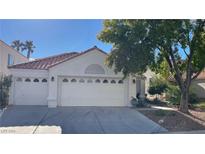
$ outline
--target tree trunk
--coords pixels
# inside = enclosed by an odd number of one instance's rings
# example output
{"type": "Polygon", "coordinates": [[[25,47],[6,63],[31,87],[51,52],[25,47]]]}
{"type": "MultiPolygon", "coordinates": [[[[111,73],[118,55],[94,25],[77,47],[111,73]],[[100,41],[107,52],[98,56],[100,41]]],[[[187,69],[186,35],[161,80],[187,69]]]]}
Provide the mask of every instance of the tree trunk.
{"type": "Polygon", "coordinates": [[[184,113],[189,113],[188,107],[189,95],[189,91],[190,90],[186,89],[182,91],[181,96],[179,110],[184,113]]]}
{"type": "Polygon", "coordinates": [[[30,51],[28,51],[27,53],[27,57],[29,60],[30,56],[30,51]]]}

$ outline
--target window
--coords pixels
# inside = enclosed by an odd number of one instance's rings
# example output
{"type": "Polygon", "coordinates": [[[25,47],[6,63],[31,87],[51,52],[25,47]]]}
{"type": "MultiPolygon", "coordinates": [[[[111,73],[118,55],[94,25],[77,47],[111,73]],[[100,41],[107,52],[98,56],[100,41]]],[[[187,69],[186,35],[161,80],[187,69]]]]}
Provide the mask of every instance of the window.
{"type": "Polygon", "coordinates": [[[51,80],[53,82],[55,80],[53,76],[52,75],[51,80]]]}
{"type": "Polygon", "coordinates": [[[32,81],[34,82],[39,82],[39,80],[37,78],[32,81]]]}
{"type": "Polygon", "coordinates": [[[78,81],[76,79],[72,79],[71,82],[73,83],[78,81]]]}
{"type": "Polygon", "coordinates": [[[63,82],[68,82],[68,79],[64,78],[66,79],[63,79],[63,82]]]}
{"type": "Polygon", "coordinates": [[[111,80],[111,83],[114,84],[117,82],[115,80],[111,80]]]}
{"type": "Polygon", "coordinates": [[[80,83],[84,83],[85,82],[84,79],[80,79],[79,81],[80,83]]]}
{"type": "Polygon", "coordinates": [[[133,82],[134,85],[136,82],[136,80],[134,78],[132,82],[133,82]]]}
{"type": "Polygon", "coordinates": [[[31,81],[28,77],[27,79],[26,77],[25,82],[31,82],[31,81]]]}
{"type": "Polygon", "coordinates": [[[92,83],[93,82],[90,78],[89,80],[88,78],[87,83],[92,83]]]}
{"type": "Polygon", "coordinates": [[[100,79],[95,79],[97,80],[94,82],[99,83],[101,82],[100,79]]]}
{"type": "Polygon", "coordinates": [[[42,82],[46,83],[47,81],[47,79],[42,79],[42,82]]]}
{"type": "Polygon", "coordinates": [[[8,66],[15,64],[14,63],[14,57],[12,55],[8,54],[8,66]]]}
{"type": "Polygon", "coordinates": [[[105,74],[105,71],[102,66],[101,66],[97,64],[92,64],[88,66],[85,70],[85,74],[105,74]]]}
{"type": "Polygon", "coordinates": [[[119,84],[123,84],[123,80],[119,80],[118,82],[119,84]]]}
{"type": "Polygon", "coordinates": [[[17,82],[21,82],[22,80],[22,78],[17,78],[16,80],[17,82]]]}
{"type": "Polygon", "coordinates": [[[104,79],[106,80],[103,80],[103,83],[108,83],[108,80],[104,79]]]}

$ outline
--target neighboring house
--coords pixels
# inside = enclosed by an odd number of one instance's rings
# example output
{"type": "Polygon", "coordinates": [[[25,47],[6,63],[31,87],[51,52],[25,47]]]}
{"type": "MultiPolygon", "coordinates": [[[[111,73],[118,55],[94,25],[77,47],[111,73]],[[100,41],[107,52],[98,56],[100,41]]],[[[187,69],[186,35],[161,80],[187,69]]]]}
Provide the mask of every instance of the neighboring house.
{"type": "Polygon", "coordinates": [[[128,77],[123,80],[123,74],[121,73],[115,74],[113,69],[107,67],[104,62],[108,54],[95,46],[81,53],[74,52],[66,53],[58,55],[40,59],[25,63],[11,66],[10,70],[13,77],[12,89],[11,93],[10,104],[21,105],[48,105],[48,107],[65,106],[129,106],[131,98],[136,96],[136,92],[140,92],[143,97],[145,93],[145,77],[128,77]]]}
{"type": "Polygon", "coordinates": [[[9,71],[8,66],[15,64],[23,63],[24,62],[28,62],[28,59],[23,55],[8,45],[2,41],[0,39],[0,75],[9,75],[10,73],[10,69],[9,71]]]}

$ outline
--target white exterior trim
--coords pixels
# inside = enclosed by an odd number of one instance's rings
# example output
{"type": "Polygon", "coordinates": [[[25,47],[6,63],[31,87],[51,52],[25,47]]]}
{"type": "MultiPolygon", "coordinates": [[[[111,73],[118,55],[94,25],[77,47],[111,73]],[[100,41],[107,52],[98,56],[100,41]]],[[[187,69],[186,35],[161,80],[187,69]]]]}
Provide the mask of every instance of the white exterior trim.
{"type": "MultiPolygon", "coordinates": [[[[26,79],[24,78],[29,78],[33,79],[36,78],[41,79],[46,78],[47,80],[47,94],[46,99],[48,107],[55,107],[59,105],[63,105],[61,104],[62,84],[61,80],[63,77],[82,78],[93,78],[106,79],[106,78],[110,80],[113,79],[118,79],[118,80],[123,78],[123,74],[121,73],[115,74],[113,69],[112,68],[108,68],[104,63],[107,56],[107,55],[95,49],[91,51],[59,64],[47,70],[43,70],[21,69],[10,69],[12,73],[13,77],[13,80],[11,93],[10,104],[15,104],[16,94],[15,96],[16,92],[15,90],[19,88],[16,83],[16,79],[20,77],[21,78],[26,79]],[[92,64],[96,64],[99,65],[105,70],[105,74],[87,74],[85,73],[85,69],[92,64]],[[54,78],[53,82],[51,79],[54,78]]],[[[124,79],[124,90],[123,94],[119,94],[124,96],[124,105],[126,106],[130,106],[130,102],[131,98],[136,96],[136,83],[133,83],[133,80],[136,80],[136,78],[130,76],[124,79]]],[[[36,87],[31,85],[35,85],[35,83],[30,83],[31,87],[27,89],[31,91],[31,93],[30,94],[32,97],[32,93],[36,93],[37,92],[31,90],[36,90],[36,87]]],[[[21,95],[21,93],[19,93],[20,100],[24,101],[23,98],[25,97],[23,91],[21,95]]],[[[34,104],[27,102],[22,102],[22,104],[39,105],[38,103],[34,104]]],[[[41,89],[45,89],[45,87],[43,88],[40,84],[38,85],[42,87],[40,88],[39,86],[39,90],[41,89]]],[[[108,93],[106,96],[109,96],[109,91],[108,93]]],[[[39,91],[37,94],[41,94],[39,91]]],[[[43,102],[42,105],[46,105],[43,102]]],[[[115,104],[110,104],[111,106],[115,104]]],[[[45,93],[45,91],[41,93],[45,93]]],[[[120,103],[118,104],[122,104],[122,102],[120,103]]],[[[40,96],[43,97],[45,96],[40,96]]]]}

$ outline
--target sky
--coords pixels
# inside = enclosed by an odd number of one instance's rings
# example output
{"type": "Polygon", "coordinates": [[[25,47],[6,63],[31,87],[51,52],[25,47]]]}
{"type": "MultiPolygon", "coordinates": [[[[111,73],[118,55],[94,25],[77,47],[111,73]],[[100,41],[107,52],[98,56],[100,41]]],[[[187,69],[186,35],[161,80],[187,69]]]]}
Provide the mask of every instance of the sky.
{"type": "Polygon", "coordinates": [[[96,46],[100,48],[106,52],[110,52],[112,45],[104,43],[98,40],[96,36],[103,28],[103,20],[85,20],[87,19],[81,20],[19,20],[0,20],[0,39],[10,45],[13,40],[19,40],[23,41],[28,40],[32,40],[36,47],[31,57],[34,58],[40,58],[44,57],[58,54],[66,52],[70,52],[75,51],[80,52],[92,47],[96,45],[96,46]]]}

